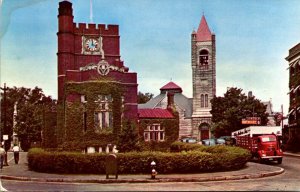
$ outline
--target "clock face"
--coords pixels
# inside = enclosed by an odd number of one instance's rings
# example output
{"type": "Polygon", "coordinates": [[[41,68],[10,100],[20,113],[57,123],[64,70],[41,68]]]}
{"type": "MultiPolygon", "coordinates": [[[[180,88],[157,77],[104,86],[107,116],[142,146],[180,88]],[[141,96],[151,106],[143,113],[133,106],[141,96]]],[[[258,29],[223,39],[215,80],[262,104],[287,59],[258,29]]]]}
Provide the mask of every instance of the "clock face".
{"type": "Polygon", "coordinates": [[[93,38],[90,38],[85,41],[85,46],[86,50],[93,52],[95,51],[99,51],[99,42],[98,40],[93,38]]]}

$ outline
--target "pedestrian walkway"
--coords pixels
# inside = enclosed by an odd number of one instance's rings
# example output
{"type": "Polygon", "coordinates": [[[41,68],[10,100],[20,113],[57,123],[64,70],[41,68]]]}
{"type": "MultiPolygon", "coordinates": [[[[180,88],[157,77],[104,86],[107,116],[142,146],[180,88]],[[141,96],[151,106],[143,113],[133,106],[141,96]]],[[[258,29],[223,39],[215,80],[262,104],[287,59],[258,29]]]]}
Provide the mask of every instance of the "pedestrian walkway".
{"type": "Polygon", "coordinates": [[[86,174],[58,174],[40,173],[28,170],[26,158],[21,159],[20,163],[16,165],[13,161],[9,161],[9,166],[5,166],[1,171],[1,179],[4,180],[32,181],[41,182],[61,182],[84,183],[136,183],[159,182],[197,182],[210,181],[231,180],[248,179],[259,178],[277,175],[283,173],[284,169],[280,167],[275,164],[273,165],[261,164],[253,162],[248,162],[245,168],[235,171],[217,172],[209,173],[187,174],[160,174],[158,169],[158,174],[155,179],[151,179],[150,172],[148,175],[144,174],[132,175],[125,175],[121,174],[116,180],[114,175],[110,175],[110,179],[106,179],[106,175],[86,174]]]}

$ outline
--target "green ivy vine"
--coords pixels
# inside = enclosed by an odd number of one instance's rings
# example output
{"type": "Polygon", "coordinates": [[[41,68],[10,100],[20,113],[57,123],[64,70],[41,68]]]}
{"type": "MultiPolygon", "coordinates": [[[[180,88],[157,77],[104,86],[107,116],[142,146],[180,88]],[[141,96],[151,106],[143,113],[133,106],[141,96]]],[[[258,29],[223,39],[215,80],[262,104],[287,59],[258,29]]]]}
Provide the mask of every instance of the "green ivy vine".
{"type": "Polygon", "coordinates": [[[58,139],[61,148],[65,150],[81,150],[89,146],[100,147],[106,146],[108,144],[113,144],[117,143],[117,137],[121,129],[122,115],[123,110],[122,107],[122,95],[124,94],[124,90],[122,86],[119,82],[107,79],[98,79],[85,82],[67,82],[65,86],[65,101],[58,109],[58,131],[64,135],[63,139],[58,139]],[[111,95],[112,101],[109,108],[113,116],[113,121],[112,126],[101,130],[96,130],[94,123],[94,113],[97,107],[97,103],[95,103],[99,95],[111,95]],[[77,100],[70,102],[66,99],[71,95],[76,96],[77,100]],[[83,104],[80,100],[80,95],[85,95],[87,102],[83,104]],[[86,113],[86,130],[84,127],[83,113],[86,113]]]}

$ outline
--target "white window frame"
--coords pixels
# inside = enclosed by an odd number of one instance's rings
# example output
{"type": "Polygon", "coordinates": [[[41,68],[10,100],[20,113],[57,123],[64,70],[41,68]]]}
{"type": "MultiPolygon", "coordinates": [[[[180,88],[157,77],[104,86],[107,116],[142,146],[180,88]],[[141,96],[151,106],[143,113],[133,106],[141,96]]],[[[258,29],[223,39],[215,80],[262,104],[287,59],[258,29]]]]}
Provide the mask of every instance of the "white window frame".
{"type": "Polygon", "coordinates": [[[155,124],[147,125],[147,126],[144,130],[144,141],[151,141],[160,142],[165,140],[165,130],[160,124],[156,123],[155,124]]]}
{"type": "Polygon", "coordinates": [[[107,128],[112,127],[113,123],[112,111],[109,108],[109,104],[112,103],[112,99],[111,95],[98,95],[98,100],[97,100],[94,102],[98,104],[97,110],[94,113],[94,121],[96,129],[101,130],[105,128],[107,128]]]}

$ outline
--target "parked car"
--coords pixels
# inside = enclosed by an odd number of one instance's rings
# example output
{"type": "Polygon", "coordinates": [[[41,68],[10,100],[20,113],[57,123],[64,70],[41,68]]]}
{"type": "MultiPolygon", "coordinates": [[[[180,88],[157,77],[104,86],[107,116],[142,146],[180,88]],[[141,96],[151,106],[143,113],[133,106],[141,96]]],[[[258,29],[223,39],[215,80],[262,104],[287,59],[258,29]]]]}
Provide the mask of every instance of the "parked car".
{"type": "Polygon", "coordinates": [[[226,144],[226,140],[222,138],[217,138],[216,141],[217,144],[220,145],[225,145],[226,144]]]}
{"type": "Polygon", "coordinates": [[[180,139],[181,142],[190,143],[197,143],[197,139],[195,138],[189,137],[184,138],[180,139]]]}
{"type": "Polygon", "coordinates": [[[224,139],[225,141],[225,145],[234,145],[235,143],[235,139],[233,137],[229,136],[222,136],[218,139],[224,139]]]}
{"type": "Polygon", "coordinates": [[[223,145],[225,145],[226,142],[225,139],[221,138],[210,138],[212,139],[208,139],[202,140],[202,144],[208,146],[223,145]]]}
{"type": "Polygon", "coordinates": [[[206,140],[202,140],[202,145],[209,146],[215,146],[216,144],[216,139],[204,139],[206,140]]]}
{"type": "Polygon", "coordinates": [[[230,136],[222,136],[218,138],[223,139],[226,141],[230,141],[232,137],[230,136]]]}

